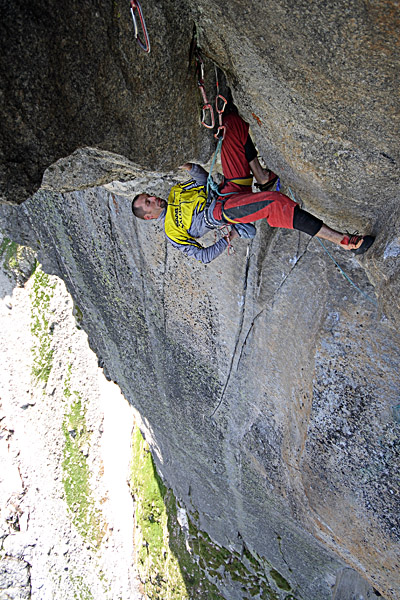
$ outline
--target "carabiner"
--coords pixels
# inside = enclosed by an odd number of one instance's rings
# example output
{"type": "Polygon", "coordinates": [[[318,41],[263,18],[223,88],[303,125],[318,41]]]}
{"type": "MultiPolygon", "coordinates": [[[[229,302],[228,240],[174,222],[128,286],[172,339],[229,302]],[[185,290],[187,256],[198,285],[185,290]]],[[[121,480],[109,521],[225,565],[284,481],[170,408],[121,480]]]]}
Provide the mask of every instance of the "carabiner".
{"type": "Polygon", "coordinates": [[[227,99],[219,93],[219,88],[218,71],[216,65],[214,65],[215,70],[216,88],[217,92],[215,100],[215,108],[218,115],[219,125],[217,131],[213,136],[218,140],[224,140],[225,135],[226,131],[226,127],[223,124],[223,120],[222,116],[224,111],[227,104],[227,99]],[[221,109],[219,106],[220,103],[221,109]]]}
{"type": "Polygon", "coordinates": [[[202,97],[204,106],[209,104],[205,90],[204,85],[204,81],[200,80],[198,82],[198,86],[200,90],[202,97]]]}
{"type": "Polygon", "coordinates": [[[205,104],[202,108],[202,119],[201,123],[207,128],[209,129],[213,129],[215,125],[215,122],[213,109],[212,105],[208,103],[209,104],[205,104]],[[206,121],[206,114],[207,110],[209,111],[211,120],[211,124],[207,124],[206,121]]]}
{"type": "Polygon", "coordinates": [[[216,111],[218,114],[222,114],[223,113],[228,102],[226,98],[220,94],[219,93],[216,97],[215,101],[216,111]],[[221,102],[222,100],[222,108],[219,108],[218,104],[220,100],[221,102]]]}
{"type": "Polygon", "coordinates": [[[227,252],[229,256],[234,254],[235,250],[231,243],[229,236],[232,226],[230,225],[224,225],[220,227],[218,227],[215,231],[215,242],[217,242],[219,238],[220,239],[224,239],[228,242],[228,247],[227,252]]]}
{"type": "Polygon", "coordinates": [[[134,27],[134,36],[137,42],[143,51],[150,54],[150,43],[148,34],[144,18],[143,13],[139,0],[130,0],[130,11],[132,16],[134,27]],[[134,12],[136,8],[138,11],[139,17],[144,38],[144,42],[140,37],[139,38],[137,21],[134,12]]]}
{"type": "Polygon", "coordinates": [[[220,125],[217,130],[217,131],[214,135],[215,139],[220,140],[224,140],[225,135],[226,131],[226,127],[224,125],[220,125]]]}

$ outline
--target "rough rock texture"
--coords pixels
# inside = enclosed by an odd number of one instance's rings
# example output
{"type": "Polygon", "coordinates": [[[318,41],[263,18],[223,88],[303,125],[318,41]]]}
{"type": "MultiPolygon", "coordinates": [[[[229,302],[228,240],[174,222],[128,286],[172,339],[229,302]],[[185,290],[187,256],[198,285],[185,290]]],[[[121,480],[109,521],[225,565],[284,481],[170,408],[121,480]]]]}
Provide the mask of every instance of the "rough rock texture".
{"type": "Polygon", "coordinates": [[[207,142],[203,132],[197,127],[196,84],[186,71],[193,23],[197,23],[200,41],[205,50],[226,72],[238,106],[252,124],[260,150],[273,168],[309,197],[314,207],[337,216],[359,218],[361,210],[371,227],[376,226],[375,203],[384,198],[388,214],[398,194],[399,136],[398,81],[400,25],[397,1],[331,3],[282,0],[278,2],[254,2],[245,7],[237,0],[228,3],[205,0],[146,2],[144,10],[152,45],[150,56],[140,51],[132,36],[133,28],[127,5],[122,0],[93,3],[88,0],[61,5],[51,0],[31,4],[3,4],[1,17],[2,147],[8,183],[1,195],[17,203],[38,187],[45,167],[79,147],[96,146],[122,155],[147,167],[167,168],[195,153],[207,142]]]}
{"type": "Polygon", "coordinates": [[[371,231],[380,236],[369,269],[369,275],[378,291],[382,291],[382,304],[387,315],[398,312],[400,295],[398,261],[400,251],[398,203],[399,199],[400,158],[399,153],[400,117],[399,102],[400,34],[400,14],[398,1],[360,2],[356,0],[334,3],[282,0],[278,2],[253,2],[245,7],[238,1],[223,3],[204,0],[193,4],[201,41],[212,57],[225,71],[236,102],[251,125],[258,148],[270,167],[282,176],[306,203],[308,208],[330,224],[371,231]]]}
{"type": "MultiPolygon", "coordinates": [[[[294,232],[270,230],[262,223],[252,244],[240,240],[234,257],[224,256],[206,267],[189,261],[165,244],[160,227],[131,219],[128,186],[118,185],[118,192],[101,188],[67,194],[40,192],[14,212],[30,227],[41,246],[40,256],[46,268],[63,276],[83,316],[83,324],[110,377],[119,383],[125,396],[140,410],[160,471],[188,507],[199,512],[204,527],[218,543],[239,548],[243,540],[252,552],[265,558],[290,584],[296,597],[329,599],[336,575],[344,567],[339,558],[357,570],[390,599],[398,595],[399,522],[399,427],[393,411],[399,396],[399,334],[374,306],[374,292],[357,260],[342,251],[332,252],[343,268],[370,298],[366,298],[339,274],[319,243],[294,232]]],[[[157,184],[168,187],[171,181],[167,176],[157,184]]]]}
{"type": "MultiPolygon", "coordinates": [[[[88,346],[86,334],[77,328],[72,312],[72,301],[62,281],[54,277],[38,290],[41,298],[52,296],[46,314],[35,311],[35,317],[46,318],[51,332],[52,366],[47,383],[35,380],[32,375],[34,349],[38,340],[32,332],[34,328],[32,306],[37,303],[35,274],[24,288],[15,286],[15,279],[0,267],[0,360],[1,382],[0,417],[0,600],[37,600],[91,598],[98,600],[140,600],[139,583],[133,560],[133,502],[127,482],[129,472],[130,446],[134,417],[133,412],[115,385],[106,380],[93,353],[88,346]],[[69,458],[68,465],[75,464],[74,472],[67,470],[65,427],[70,407],[79,396],[85,416],[79,423],[86,431],[83,459],[76,464],[76,456],[69,458]],[[85,463],[90,474],[90,494],[83,499],[84,486],[76,496],[85,505],[84,519],[93,518],[92,504],[96,503],[96,517],[103,529],[96,546],[79,519],[80,512],[66,495],[66,481],[78,491],[85,478],[85,463]]],[[[80,432],[70,427],[68,434],[79,438],[80,432]]]]}
{"type": "MultiPolygon", "coordinates": [[[[253,135],[262,156],[304,200],[309,208],[332,225],[370,231],[380,235],[369,264],[369,276],[380,293],[385,314],[399,313],[398,259],[400,252],[398,205],[399,157],[399,3],[390,1],[332,3],[300,1],[257,2],[244,6],[239,2],[183,1],[146,2],[144,10],[152,45],[151,54],[145,55],[134,41],[132,20],[127,5],[120,0],[94,4],[88,0],[65,5],[46,0],[33,4],[10,3],[1,7],[0,29],[1,117],[1,200],[19,203],[39,187],[45,168],[61,158],[64,181],[47,177],[44,185],[72,190],[109,181],[130,179],[136,175],[131,160],[146,168],[168,170],[191,158],[204,159],[211,144],[206,131],[197,125],[200,100],[193,73],[188,73],[188,59],[193,23],[197,24],[198,37],[205,53],[225,70],[235,101],[252,126],[253,135]],[[85,173],[65,174],[69,167],[75,169],[80,157],[65,158],[88,145],[91,168],[85,173]],[[116,153],[117,157],[102,154],[99,149],[116,153]]],[[[210,61],[206,62],[206,87],[211,100],[213,71],[210,61]]]]}
{"type": "MultiPolygon", "coordinates": [[[[396,1],[330,3],[288,2],[191,2],[148,2],[144,8],[153,47],[146,57],[131,40],[126,10],[119,1],[94,7],[86,2],[53,10],[50,1],[42,8],[8,6],[1,37],[23,31],[35,52],[26,51],[18,34],[3,53],[9,93],[3,95],[7,199],[18,203],[39,185],[44,167],[74,151],[45,174],[44,188],[20,207],[3,211],[13,235],[38,248],[45,268],[62,276],[81,311],[91,344],[109,373],[141,413],[160,471],[187,507],[198,512],[204,527],[216,542],[240,549],[242,541],[289,581],[295,598],[328,600],[346,565],[353,567],[388,599],[399,598],[399,327],[400,320],[398,170],[398,127],[399,13],[396,1]],[[373,231],[378,237],[370,253],[360,260],[339,251],[332,254],[368,299],[341,276],[318,242],[292,232],[272,230],[260,223],[256,239],[250,244],[239,240],[234,258],[222,257],[209,266],[196,265],[166,246],[160,228],[132,221],[129,196],[145,188],[165,195],[173,178],[173,169],[184,160],[207,158],[210,139],[197,123],[198,92],[186,69],[193,20],[197,23],[200,42],[207,54],[224,70],[238,109],[251,122],[253,135],[262,156],[310,210],[335,227],[373,231]],[[134,179],[132,184],[60,194],[64,191],[103,184],[114,179],[134,179]],[[53,56],[59,77],[50,79],[45,56],[53,56]],[[28,28],[23,12],[36,10],[28,28]],[[33,66],[31,55],[42,58],[33,66]]],[[[231,598],[241,598],[241,591],[232,584],[231,598]]]]}

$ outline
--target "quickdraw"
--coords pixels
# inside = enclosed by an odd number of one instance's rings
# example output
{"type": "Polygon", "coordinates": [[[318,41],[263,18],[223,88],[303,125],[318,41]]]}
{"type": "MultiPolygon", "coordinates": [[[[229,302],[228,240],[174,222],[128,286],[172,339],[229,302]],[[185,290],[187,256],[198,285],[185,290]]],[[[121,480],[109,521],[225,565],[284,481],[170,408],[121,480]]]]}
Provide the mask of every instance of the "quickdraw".
{"type": "Polygon", "coordinates": [[[203,101],[202,114],[202,119],[201,123],[208,129],[214,129],[215,123],[213,108],[209,102],[206,93],[205,89],[204,74],[204,62],[198,49],[196,49],[197,75],[198,73],[198,86],[200,90],[202,97],[203,101]],[[207,114],[209,115],[210,123],[207,123],[207,114]]]}
{"type": "MultiPolygon", "coordinates": [[[[217,145],[207,179],[207,196],[211,188],[212,191],[220,197],[230,195],[232,195],[232,191],[228,194],[219,193],[218,184],[213,180],[212,173],[217,157],[220,152],[225,135],[226,129],[223,123],[223,114],[228,101],[220,92],[217,67],[215,65],[216,96],[215,99],[215,110],[218,116],[218,127],[214,136],[218,141],[217,145]]],[[[203,101],[201,124],[208,129],[212,129],[216,126],[213,108],[207,97],[205,89],[204,74],[204,62],[199,49],[196,45],[196,31],[194,30],[191,47],[189,55],[189,66],[193,55],[193,48],[195,48],[194,52],[197,65],[196,71],[198,76],[198,85],[203,101]]],[[[228,246],[227,252],[231,256],[235,251],[230,239],[230,231],[232,226],[228,225],[223,225],[215,230],[215,240],[224,238],[227,242],[228,246]]]]}
{"type": "MultiPolygon", "coordinates": [[[[196,48],[195,53],[197,65],[198,82],[198,86],[200,90],[203,101],[201,124],[208,129],[214,129],[215,125],[215,119],[213,107],[209,101],[205,90],[204,73],[204,62],[202,58],[200,50],[196,48]]],[[[218,127],[217,132],[213,135],[217,139],[224,139],[225,133],[225,129],[222,118],[223,113],[227,104],[226,98],[222,95],[220,93],[217,67],[215,66],[216,89],[215,110],[218,115],[218,127]]]]}
{"type": "MultiPolygon", "coordinates": [[[[220,196],[230,195],[233,193],[225,194],[221,194],[218,189],[218,184],[215,183],[212,177],[212,173],[216,159],[221,150],[222,143],[224,139],[226,130],[225,126],[223,124],[223,114],[227,104],[227,99],[223,96],[220,93],[217,67],[215,65],[216,92],[215,105],[215,109],[218,115],[218,128],[214,136],[218,141],[217,147],[213,158],[207,181],[207,195],[210,189],[220,196]]],[[[215,121],[213,107],[208,101],[204,85],[204,62],[201,55],[200,50],[196,47],[195,53],[197,65],[198,83],[203,98],[204,104],[202,109],[203,114],[201,123],[208,129],[213,129],[215,126],[215,121]],[[207,111],[209,111],[211,123],[206,123],[205,115],[207,111]]]]}
{"type": "Polygon", "coordinates": [[[134,27],[134,36],[138,44],[143,51],[150,54],[150,43],[148,34],[144,18],[143,13],[139,0],[130,0],[130,11],[132,16],[134,27]],[[135,14],[135,10],[137,10],[139,17],[142,30],[144,38],[144,41],[139,37],[138,26],[135,14]]]}
{"type": "Polygon", "coordinates": [[[222,116],[224,111],[227,104],[226,98],[220,94],[217,67],[215,66],[216,90],[216,94],[215,105],[219,120],[219,126],[217,131],[214,137],[219,140],[224,138],[226,129],[223,125],[223,121],[222,116]]]}

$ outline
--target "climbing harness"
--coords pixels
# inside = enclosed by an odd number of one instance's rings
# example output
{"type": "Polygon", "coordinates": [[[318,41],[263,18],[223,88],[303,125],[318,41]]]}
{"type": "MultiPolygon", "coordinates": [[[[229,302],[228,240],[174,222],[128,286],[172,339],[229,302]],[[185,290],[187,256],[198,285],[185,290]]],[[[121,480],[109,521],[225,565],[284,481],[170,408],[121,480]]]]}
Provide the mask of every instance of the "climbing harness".
{"type": "MultiPolygon", "coordinates": [[[[376,307],[378,306],[377,302],[370,296],[358,287],[346,273],[333,257],[328,250],[322,241],[317,237],[318,242],[319,242],[326,253],[329,257],[334,263],[341,273],[357,291],[358,291],[369,301],[376,307]]],[[[291,199],[298,204],[299,204],[296,199],[290,187],[288,189],[291,199]]]]}
{"type": "Polygon", "coordinates": [[[150,54],[150,43],[145,21],[144,18],[142,9],[139,0],[130,0],[130,11],[132,16],[134,27],[134,36],[138,44],[143,51],[150,54]],[[137,10],[139,17],[142,31],[144,39],[144,41],[139,37],[138,26],[135,14],[135,10],[137,10]]]}

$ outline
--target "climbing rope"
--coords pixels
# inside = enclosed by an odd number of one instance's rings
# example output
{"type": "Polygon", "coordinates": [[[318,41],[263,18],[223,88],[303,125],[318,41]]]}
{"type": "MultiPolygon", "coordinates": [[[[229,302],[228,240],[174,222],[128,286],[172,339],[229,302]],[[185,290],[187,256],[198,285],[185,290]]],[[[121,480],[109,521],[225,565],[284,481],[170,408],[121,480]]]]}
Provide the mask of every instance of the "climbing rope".
{"type": "Polygon", "coordinates": [[[141,6],[138,0],[130,0],[130,11],[132,16],[134,27],[134,36],[138,44],[143,51],[150,54],[150,43],[148,33],[141,6]],[[139,37],[138,26],[135,14],[135,10],[137,10],[139,17],[144,39],[144,41],[139,37]]]}
{"type": "Polygon", "coordinates": [[[369,301],[377,307],[378,307],[378,305],[376,301],[370,296],[358,287],[352,280],[345,272],[342,268],[331,255],[323,243],[318,237],[317,239],[318,241],[321,245],[327,254],[331,259],[337,267],[341,273],[357,291],[358,291],[369,301]]]}
{"type": "Polygon", "coordinates": [[[221,137],[218,141],[217,147],[214,154],[210,168],[207,180],[207,195],[208,195],[210,188],[214,193],[219,194],[218,188],[218,184],[213,180],[212,174],[215,164],[218,155],[219,155],[221,148],[223,140],[221,137]]]}
{"type": "MultiPolygon", "coordinates": [[[[223,123],[223,114],[227,104],[227,100],[220,92],[217,66],[214,64],[215,72],[216,89],[215,104],[215,111],[218,116],[218,127],[214,136],[218,141],[217,146],[212,161],[207,179],[207,197],[211,189],[215,195],[222,196],[232,195],[232,192],[225,194],[219,192],[218,185],[213,179],[212,174],[216,160],[221,151],[222,144],[225,136],[226,129],[223,123]]],[[[196,44],[196,34],[194,30],[192,45],[189,55],[189,65],[191,60],[192,54],[194,54],[196,59],[196,69],[198,81],[197,82],[203,100],[201,124],[208,129],[214,129],[215,125],[215,119],[213,107],[208,100],[205,88],[204,75],[204,62],[200,50],[196,44]],[[193,53],[193,46],[195,49],[193,53]]],[[[215,229],[215,240],[224,238],[228,242],[227,255],[233,255],[235,251],[229,236],[231,226],[225,224],[215,229]]]]}
{"type": "MultiPolygon", "coordinates": [[[[189,68],[194,55],[196,62],[197,83],[203,100],[201,124],[208,129],[214,129],[215,125],[215,119],[213,107],[209,101],[206,94],[204,76],[204,62],[200,49],[197,45],[197,39],[196,28],[194,28],[189,56],[189,68]]],[[[220,153],[226,130],[223,124],[223,114],[227,104],[227,100],[220,92],[217,66],[214,64],[215,72],[216,89],[215,106],[215,110],[218,116],[218,127],[214,136],[218,141],[209,172],[207,180],[207,195],[211,189],[216,194],[223,196],[232,194],[221,194],[218,189],[218,184],[212,179],[212,173],[217,157],[220,153]]]]}
{"type": "MultiPolygon", "coordinates": [[[[220,152],[223,140],[222,136],[218,141],[217,147],[213,157],[209,172],[207,179],[207,196],[210,189],[219,196],[231,195],[236,192],[231,192],[227,194],[223,194],[219,192],[218,185],[213,179],[212,174],[217,157],[220,152]]],[[[229,237],[230,226],[225,224],[219,227],[218,227],[215,233],[215,240],[216,242],[219,235],[219,239],[225,238],[228,244],[228,255],[233,255],[235,252],[234,248],[229,237]]]]}
{"type": "Polygon", "coordinates": [[[210,189],[216,194],[221,197],[226,196],[230,196],[240,192],[235,192],[231,191],[227,193],[222,193],[219,191],[219,187],[217,183],[213,180],[212,174],[217,157],[221,150],[222,143],[224,138],[218,138],[218,142],[212,161],[207,179],[207,195],[210,189]]]}
{"type": "MultiPolygon", "coordinates": [[[[213,180],[212,174],[215,164],[218,155],[219,155],[224,137],[225,129],[222,125],[222,136],[218,138],[218,142],[216,150],[214,154],[207,179],[207,197],[210,189],[219,196],[232,195],[232,192],[225,194],[220,193],[218,188],[218,184],[213,180]]],[[[229,235],[231,226],[224,224],[216,229],[215,234],[215,241],[223,238],[227,241],[228,245],[227,252],[229,256],[233,255],[236,252],[231,242],[229,235]]],[[[225,107],[225,105],[222,109],[222,113],[225,107]]],[[[218,130],[221,131],[221,125],[218,130]]]]}
{"type": "MultiPolygon", "coordinates": [[[[343,269],[337,262],[330,253],[324,244],[321,239],[317,238],[318,241],[326,253],[333,262],[336,265],[340,272],[355,289],[359,292],[369,301],[376,307],[378,306],[377,302],[370,296],[358,287],[346,273],[343,269]]],[[[290,187],[288,187],[289,193],[292,200],[298,204],[299,204],[296,199],[290,187]]]]}

